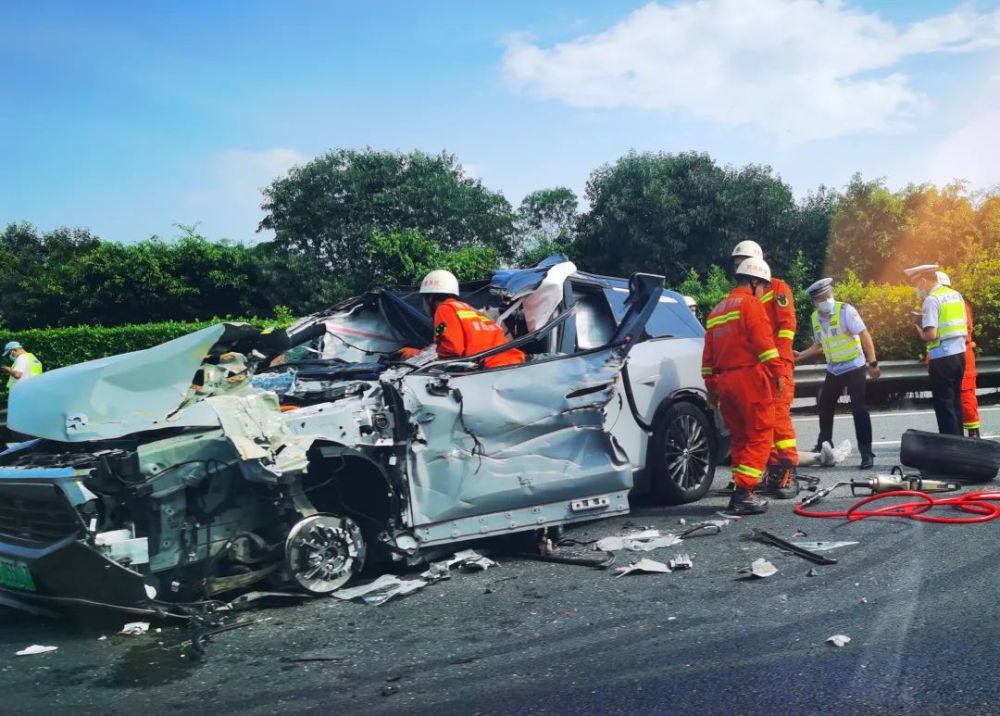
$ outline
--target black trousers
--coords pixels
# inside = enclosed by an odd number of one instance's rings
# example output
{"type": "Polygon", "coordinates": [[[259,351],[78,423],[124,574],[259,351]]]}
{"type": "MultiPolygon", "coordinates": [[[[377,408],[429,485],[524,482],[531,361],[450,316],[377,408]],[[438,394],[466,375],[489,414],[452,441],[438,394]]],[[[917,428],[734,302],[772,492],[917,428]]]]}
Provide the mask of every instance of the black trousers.
{"type": "Polygon", "coordinates": [[[872,425],[866,399],[866,390],[867,368],[863,366],[839,375],[827,373],[819,397],[818,402],[820,429],[819,444],[829,441],[832,445],[833,422],[837,403],[845,388],[848,392],[859,452],[864,456],[872,454],[872,425]]]}
{"type": "Polygon", "coordinates": [[[965,352],[954,355],[930,360],[928,365],[932,402],[937,421],[939,433],[943,434],[964,435],[961,405],[961,386],[965,370],[965,352]]]}

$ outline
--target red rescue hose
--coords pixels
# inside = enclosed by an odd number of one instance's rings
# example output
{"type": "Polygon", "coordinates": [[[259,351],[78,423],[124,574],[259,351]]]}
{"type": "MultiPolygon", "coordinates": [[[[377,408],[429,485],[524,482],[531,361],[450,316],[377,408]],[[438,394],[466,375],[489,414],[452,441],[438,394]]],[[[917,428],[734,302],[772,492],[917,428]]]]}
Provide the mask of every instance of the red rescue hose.
{"type": "Polygon", "coordinates": [[[927,522],[945,524],[969,524],[987,522],[1000,517],[1000,490],[991,490],[972,492],[950,497],[936,498],[925,492],[910,490],[899,490],[890,492],[871,495],[859,501],[844,511],[806,511],[806,505],[800,503],[795,506],[795,513],[801,516],[823,518],[838,518],[855,521],[872,517],[902,517],[927,522]],[[936,507],[951,507],[970,516],[938,516],[925,514],[936,507]],[[899,502],[870,509],[860,509],[865,506],[880,500],[908,497],[920,498],[916,501],[899,502]]]}

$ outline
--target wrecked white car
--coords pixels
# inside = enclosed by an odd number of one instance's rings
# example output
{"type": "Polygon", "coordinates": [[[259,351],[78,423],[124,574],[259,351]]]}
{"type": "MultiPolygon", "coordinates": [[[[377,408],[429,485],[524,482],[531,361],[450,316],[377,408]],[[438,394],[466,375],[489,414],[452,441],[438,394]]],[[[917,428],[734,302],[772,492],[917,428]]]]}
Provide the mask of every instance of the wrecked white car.
{"type": "Polygon", "coordinates": [[[0,603],[141,605],[157,601],[190,602],[268,582],[326,594],[342,586],[366,564],[383,560],[417,562],[463,541],[546,528],[628,512],[628,493],[637,481],[666,501],[681,502],[699,498],[710,486],[722,437],[706,405],[699,370],[702,330],[675,294],[663,293],[661,277],[638,274],[628,281],[581,274],[568,262],[551,262],[532,270],[499,272],[492,281],[465,287],[464,299],[503,322],[528,358],[525,364],[484,371],[479,356],[440,360],[431,350],[405,363],[393,359],[401,346],[430,344],[431,322],[407,297],[388,291],[367,294],[274,333],[239,324],[221,324],[149,349],[56,370],[15,387],[10,398],[10,428],[36,438],[0,454],[0,603]]]}

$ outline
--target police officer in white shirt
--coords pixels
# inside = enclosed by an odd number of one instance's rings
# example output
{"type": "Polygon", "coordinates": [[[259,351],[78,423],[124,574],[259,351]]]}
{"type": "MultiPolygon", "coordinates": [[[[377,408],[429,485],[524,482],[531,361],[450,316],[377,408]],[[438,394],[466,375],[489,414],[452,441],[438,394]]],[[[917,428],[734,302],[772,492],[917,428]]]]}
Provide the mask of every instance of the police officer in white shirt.
{"type": "Polygon", "coordinates": [[[906,269],[904,272],[913,284],[922,303],[918,321],[914,325],[920,337],[925,343],[927,348],[929,380],[932,396],[932,401],[940,434],[964,435],[961,406],[961,387],[965,370],[967,325],[967,318],[964,298],[955,290],[939,283],[937,272],[940,267],[936,264],[926,264],[906,269]]]}
{"type": "Polygon", "coordinates": [[[837,403],[844,390],[848,392],[861,460],[860,469],[871,469],[874,463],[872,447],[872,426],[866,398],[866,379],[878,379],[880,372],[872,338],[857,310],[851,305],[835,301],[833,294],[833,278],[824,278],[809,286],[807,292],[815,308],[811,320],[814,337],[814,345],[794,355],[796,364],[824,353],[827,361],[827,371],[818,402],[820,433],[814,452],[819,452],[824,442],[832,443],[833,419],[837,403]]]}

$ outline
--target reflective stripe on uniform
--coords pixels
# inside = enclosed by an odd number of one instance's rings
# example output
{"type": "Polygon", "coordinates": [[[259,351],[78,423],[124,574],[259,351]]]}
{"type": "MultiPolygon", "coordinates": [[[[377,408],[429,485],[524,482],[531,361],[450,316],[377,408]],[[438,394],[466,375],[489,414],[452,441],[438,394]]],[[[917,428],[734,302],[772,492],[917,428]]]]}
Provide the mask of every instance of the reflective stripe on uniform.
{"type": "Polygon", "coordinates": [[[779,329],[776,336],[780,339],[787,339],[792,340],[795,336],[795,332],[791,330],[785,329],[779,329]]]}
{"type": "Polygon", "coordinates": [[[980,421],[973,422],[963,423],[963,429],[980,429],[981,425],[980,421]]]}
{"type": "Polygon", "coordinates": [[[756,479],[759,479],[763,473],[763,471],[743,464],[741,464],[733,469],[733,473],[741,473],[756,479]]]}
{"type": "Polygon", "coordinates": [[[702,366],[701,372],[702,376],[709,376],[713,374],[713,368],[709,366],[702,366]]]}
{"type": "Polygon", "coordinates": [[[710,317],[706,323],[706,328],[712,328],[722,324],[736,320],[739,320],[741,314],[739,310],[729,312],[712,317],[710,317]]]}
{"type": "Polygon", "coordinates": [[[828,363],[843,363],[853,361],[862,354],[861,342],[858,336],[839,332],[843,303],[837,301],[834,305],[834,310],[830,317],[828,327],[824,329],[819,319],[818,311],[813,312],[811,321],[814,335],[819,336],[821,345],[828,363]]]}
{"type": "Polygon", "coordinates": [[[967,319],[964,299],[958,292],[944,286],[940,286],[930,293],[939,299],[939,307],[937,331],[937,338],[927,344],[928,350],[940,346],[943,340],[967,335],[967,319]]]}
{"type": "Polygon", "coordinates": [[[776,441],[774,444],[774,447],[779,450],[783,450],[791,448],[796,447],[796,439],[788,439],[776,441]]]}
{"type": "Polygon", "coordinates": [[[765,351],[759,354],[758,359],[761,362],[765,362],[779,358],[779,353],[776,347],[765,351]]]}
{"type": "Polygon", "coordinates": [[[760,298],[760,302],[764,305],[774,299],[774,291],[768,291],[760,298]]]}

